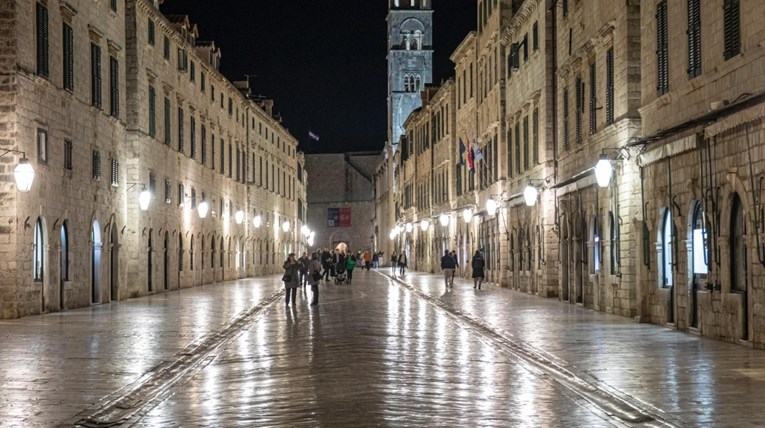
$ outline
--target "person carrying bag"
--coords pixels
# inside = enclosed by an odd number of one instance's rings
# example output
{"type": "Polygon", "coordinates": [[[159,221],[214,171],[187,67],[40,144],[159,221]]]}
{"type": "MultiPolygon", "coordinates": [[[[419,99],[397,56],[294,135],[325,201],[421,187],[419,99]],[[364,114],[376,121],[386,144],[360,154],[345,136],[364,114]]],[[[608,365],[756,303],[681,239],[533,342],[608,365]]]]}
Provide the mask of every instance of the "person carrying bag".
{"type": "Polygon", "coordinates": [[[307,283],[311,286],[312,296],[311,306],[314,306],[318,304],[319,296],[318,284],[322,277],[322,273],[321,272],[322,266],[318,259],[319,257],[318,253],[313,253],[310,261],[307,266],[307,283]]]}
{"type": "Polygon", "coordinates": [[[286,305],[296,304],[296,297],[299,280],[299,266],[294,253],[290,253],[287,260],[283,263],[284,273],[282,278],[286,291],[286,305]]]}

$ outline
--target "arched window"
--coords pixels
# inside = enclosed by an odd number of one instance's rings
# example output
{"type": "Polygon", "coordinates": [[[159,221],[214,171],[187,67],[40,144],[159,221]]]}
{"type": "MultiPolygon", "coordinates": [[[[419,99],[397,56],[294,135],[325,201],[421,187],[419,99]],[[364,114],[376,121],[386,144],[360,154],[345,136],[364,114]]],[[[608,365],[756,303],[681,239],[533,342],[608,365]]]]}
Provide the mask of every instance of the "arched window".
{"type": "Polygon", "coordinates": [[[600,249],[601,242],[600,229],[599,223],[597,217],[592,217],[592,223],[590,241],[592,249],[592,257],[591,262],[590,273],[595,274],[599,273],[600,267],[601,256],[600,249]]]}
{"type": "Polygon", "coordinates": [[[690,258],[692,262],[692,270],[693,274],[708,274],[708,260],[707,241],[706,220],[704,212],[700,203],[696,202],[694,207],[693,214],[692,225],[693,229],[692,234],[692,243],[691,248],[692,254],[690,258]]]}
{"type": "Polygon", "coordinates": [[[190,270],[193,271],[194,269],[194,237],[192,234],[190,241],[190,270]]]}
{"type": "Polygon", "coordinates": [[[734,194],[731,210],[730,237],[730,263],[731,289],[734,291],[746,292],[747,288],[747,265],[748,261],[747,252],[747,248],[745,240],[746,232],[745,216],[742,203],[738,194],[734,194]]]}
{"type": "Polygon", "coordinates": [[[413,87],[413,91],[411,92],[419,92],[421,89],[421,78],[419,74],[415,74],[414,77],[413,87]]]}
{"type": "Polygon", "coordinates": [[[69,281],[69,256],[68,233],[68,226],[66,220],[61,227],[61,237],[60,235],[61,243],[61,281],[69,281]]]}
{"type": "Polygon", "coordinates": [[[661,257],[661,263],[660,263],[662,278],[662,285],[665,287],[669,287],[673,285],[673,277],[672,273],[673,267],[673,226],[671,210],[670,208],[665,210],[662,224],[661,239],[661,249],[660,253],[661,257]]]}
{"type": "Polygon", "coordinates": [[[211,239],[210,246],[211,257],[210,258],[210,268],[214,268],[215,254],[215,240],[214,235],[211,239]]]}
{"type": "Polygon", "coordinates": [[[404,77],[404,88],[405,92],[412,92],[411,85],[412,87],[412,76],[409,74],[405,74],[404,77]]]}
{"type": "Polygon", "coordinates": [[[202,270],[204,270],[205,262],[205,239],[203,234],[200,239],[201,239],[200,247],[201,261],[200,265],[202,270]]]}
{"type": "Polygon", "coordinates": [[[178,269],[179,271],[183,271],[183,252],[184,250],[183,239],[182,235],[179,231],[178,240],[178,269]]]}
{"type": "Polygon", "coordinates": [[[531,238],[531,229],[530,227],[526,229],[526,239],[525,237],[527,256],[527,271],[531,272],[533,261],[533,242],[531,238]]]}
{"type": "Polygon", "coordinates": [[[609,214],[609,222],[610,244],[610,255],[609,259],[610,271],[611,275],[617,275],[617,267],[619,263],[618,256],[619,243],[618,226],[615,220],[614,216],[611,211],[609,214]]]}
{"type": "Polygon", "coordinates": [[[235,243],[235,250],[236,254],[235,263],[235,267],[237,270],[240,269],[241,265],[241,252],[239,240],[237,239],[235,243]]]}
{"type": "Polygon", "coordinates": [[[524,270],[525,267],[524,262],[524,232],[522,228],[518,231],[518,262],[519,272],[524,270]]]}
{"type": "Polygon", "coordinates": [[[514,273],[515,263],[515,241],[513,236],[511,234],[510,238],[509,247],[510,254],[509,261],[509,269],[511,273],[514,273]]]}
{"type": "Polygon", "coordinates": [[[34,242],[33,267],[34,282],[42,282],[44,273],[44,228],[42,223],[42,219],[38,218],[35,225],[34,242]]]}
{"type": "Polygon", "coordinates": [[[423,36],[421,31],[417,30],[416,30],[414,34],[414,48],[417,50],[422,50],[422,46],[423,36]]]}
{"type": "Polygon", "coordinates": [[[221,237],[220,240],[219,252],[220,266],[222,269],[224,266],[224,248],[223,237],[221,237]]]}

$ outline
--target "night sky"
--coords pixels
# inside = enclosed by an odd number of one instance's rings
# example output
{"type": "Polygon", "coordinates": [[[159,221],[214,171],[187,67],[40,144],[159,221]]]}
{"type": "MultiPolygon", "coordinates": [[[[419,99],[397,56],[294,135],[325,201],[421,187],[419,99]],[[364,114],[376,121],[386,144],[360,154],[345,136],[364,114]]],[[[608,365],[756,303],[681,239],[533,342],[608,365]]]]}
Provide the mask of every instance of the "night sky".
{"type": "MultiPolygon", "coordinates": [[[[255,75],[250,79],[253,95],[261,94],[275,100],[274,111],[282,114],[283,123],[300,142],[300,149],[307,153],[324,153],[365,150],[381,150],[385,142],[387,131],[386,99],[387,95],[386,28],[387,0],[248,0],[244,1],[166,0],[159,9],[165,14],[187,14],[199,29],[199,40],[214,40],[222,50],[221,73],[230,80],[244,80],[244,74],[255,75]],[[320,136],[320,142],[309,141],[309,129],[320,136]]],[[[475,28],[476,2],[472,0],[435,0],[434,8],[434,84],[453,76],[453,65],[448,57],[468,33],[475,28]]]]}

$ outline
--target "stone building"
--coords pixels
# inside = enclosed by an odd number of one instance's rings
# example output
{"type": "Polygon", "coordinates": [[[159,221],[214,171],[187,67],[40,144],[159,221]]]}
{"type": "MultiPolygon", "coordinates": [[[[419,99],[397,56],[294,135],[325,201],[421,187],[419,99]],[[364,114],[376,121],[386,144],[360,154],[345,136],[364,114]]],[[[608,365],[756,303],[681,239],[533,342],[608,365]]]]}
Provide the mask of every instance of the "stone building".
{"type": "Polygon", "coordinates": [[[456,78],[440,88],[428,87],[422,92],[423,105],[405,120],[406,146],[389,158],[395,186],[389,191],[400,205],[389,221],[397,239],[413,252],[414,268],[435,272],[438,242],[452,242],[464,262],[473,250],[482,250],[488,262],[487,277],[493,283],[599,310],[759,348],[765,347],[763,315],[765,260],[761,238],[765,86],[762,18],[765,6],[752,0],[623,2],[552,0],[478,1],[477,31],[469,33],[452,54],[456,78]],[[454,148],[447,201],[437,201],[433,186],[439,151],[429,147],[437,142],[454,148]],[[452,90],[454,107],[444,120],[453,123],[442,141],[433,137],[433,95],[452,90]],[[460,147],[480,150],[483,159],[464,164],[460,147]],[[442,212],[454,220],[448,228],[434,229],[435,220],[442,212]],[[417,228],[424,218],[430,221],[428,228],[417,228]]]}
{"type": "Polygon", "coordinates": [[[374,176],[380,161],[380,152],[351,152],[347,153],[305,155],[305,168],[311,178],[307,191],[308,210],[307,215],[307,223],[315,233],[314,248],[334,248],[339,243],[344,242],[353,252],[368,250],[380,251],[375,247],[375,189],[374,176]]]}
{"type": "Polygon", "coordinates": [[[5,3],[2,27],[14,30],[0,34],[0,43],[9,48],[0,65],[3,76],[2,148],[25,152],[37,173],[30,193],[18,193],[8,178],[18,158],[10,160],[0,196],[8,226],[3,233],[0,284],[3,318],[91,305],[163,291],[275,271],[284,253],[304,245],[297,232],[305,220],[305,178],[295,140],[272,113],[272,102],[250,96],[246,83],[227,81],[218,71],[221,50],[212,42],[198,42],[198,29],[184,16],[163,16],[156,2],[141,0],[101,2],[16,0],[5,3]],[[144,189],[151,192],[148,210],[139,209],[138,197],[144,189]],[[208,207],[207,216],[200,216],[199,205],[208,207]]]}

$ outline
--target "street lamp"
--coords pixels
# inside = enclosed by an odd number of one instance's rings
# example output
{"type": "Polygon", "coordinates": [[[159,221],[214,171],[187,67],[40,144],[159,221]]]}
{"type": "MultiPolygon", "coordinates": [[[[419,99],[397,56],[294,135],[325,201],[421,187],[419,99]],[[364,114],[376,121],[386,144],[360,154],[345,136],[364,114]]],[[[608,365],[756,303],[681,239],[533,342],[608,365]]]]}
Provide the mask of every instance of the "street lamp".
{"type": "Polygon", "coordinates": [[[411,223],[407,223],[405,227],[405,229],[407,233],[411,233],[413,228],[413,227],[411,223]]]}
{"type": "Polygon", "coordinates": [[[463,221],[464,219],[465,223],[469,223],[472,219],[473,215],[473,210],[470,208],[468,208],[463,211],[463,221]]]}
{"type": "Polygon", "coordinates": [[[426,231],[429,227],[429,220],[427,219],[423,219],[422,221],[421,219],[420,226],[422,231],[426,231]]]}
{"type": "Polygon", "coordinates": [[[143,211],[147,211],[149,206],[150,201],[152,197],[152,194],[149,190],[144,187],[142,191],[140,192],[138,200],[139,202],[139,208],[143,211]]]}
{"type": "Polygon", "coordinates": [[[307,225],[303,225],[301,228],[301,233],[304,237],[308,237],[310,233],[310,229],[307,225]]]}
{"type": "Polygon", "coordinates": [[[486,203],[486,209],[489,216],[495,216],[498,207],[498,203],[493,198],[489,198],[486,203]]]}
{"type": "Polygon", "coordinates": [[[290,225],[289,221],[284,221],[282,225],[282,229],[285,233],[290,231],[290,225]]]}
{"type": "Polygon", "coordinates": [[[523,195],[526,206],[531,207],[536,206],[537,198],[539,191],[536,187],[529,183],[524,190],[523,195]]]}
{"type": "Polygon", "coordinates": [[[612,177],[612,173],[613,169],[611,162],[606,154],[601,154],[598,162],[595,167],[595,174],[597,183],[599,187],[604,188],[608,186],[612,177]]]}
{"type": "Polygon", "coordinates": [[[238,210],[235,214],[235,220],[237,224],[242,224],[242,223],[244,219],[244,213],[242,210],[238,210]]]}
{"type": "Polygon", "coordinates": [[[198,214],[201,219],[205,219],[207,216],[209,209],[209,204],[204,200],[202,201],[201,201],[197,207],[198,211],[198,214]]]}
{"type": "Polygon", "coordinates": [[[253,224],[255,228],[260,228],[262,221],[262,217],[259,215],[258,215],[253,218],[253,224]]]}
{"type": "Polygon", "coordinates": [[[442,213],[439,218],[439,221],[441,225],[445,227],[448,226],[450,220],[450,216],[445,213],[442,213]]]}
{"type": "MultiPolygon", "coordinates": [[[[26,157],[24,152],[22,152],[22,157],[14,170],[14,178],[19,192],[26,192],[30,191],[34,178],[35,174],[34,170],[29,161],[26,157]]],[[[2,154],[4,155],[15,150],[9,150],[2,154]]]]}

